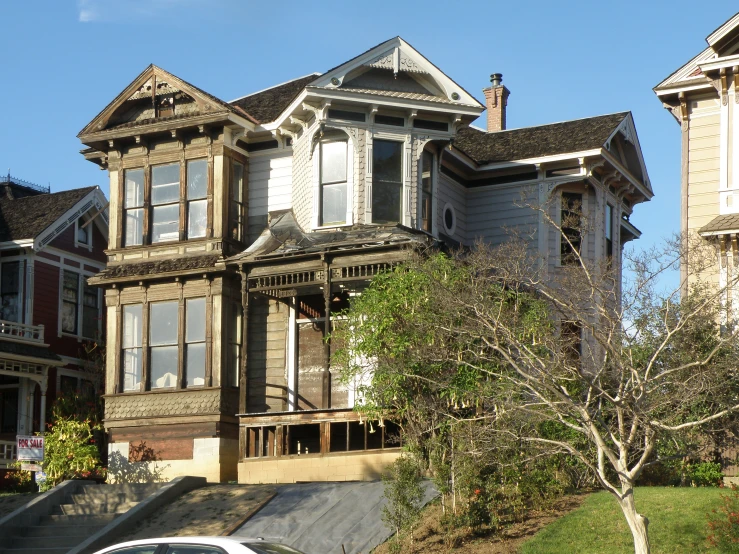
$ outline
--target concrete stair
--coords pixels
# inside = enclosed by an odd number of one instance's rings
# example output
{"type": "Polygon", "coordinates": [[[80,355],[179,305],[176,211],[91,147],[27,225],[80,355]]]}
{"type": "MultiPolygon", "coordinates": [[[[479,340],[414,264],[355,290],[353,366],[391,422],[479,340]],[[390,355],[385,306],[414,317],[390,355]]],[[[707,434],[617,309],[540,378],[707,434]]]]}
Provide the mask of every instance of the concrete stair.
{"type": "Polygon", "coordinates": [[[62,504],[54,506],[49,514],[38,518],[34,525],[12,528],[8,536],[3,536],[0,545],[0,554],[65,554],[134,506],[159,489],[161,484],[125,484],[103,485],[80,483],[74,492],[67,495],[62,504]]]}

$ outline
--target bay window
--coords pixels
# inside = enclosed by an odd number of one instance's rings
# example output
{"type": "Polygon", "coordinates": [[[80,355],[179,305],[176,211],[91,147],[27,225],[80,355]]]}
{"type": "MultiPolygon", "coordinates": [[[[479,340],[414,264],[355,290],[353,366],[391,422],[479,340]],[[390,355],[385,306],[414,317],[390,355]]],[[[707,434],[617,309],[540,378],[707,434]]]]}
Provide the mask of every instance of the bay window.
{"type": "Polygon", "coordinates": [[[345,139],[337,141],[325,141],[320,143],[320,169],[321,225],[346,224],[347,200],[347,147],[348,143],[345,139]]]}
{"type": "Polygon", "coordinates": [[[144,228],[144,173],[143,169],[136,169],[134,170],[126,170],[124,176],[125,183],[124,200],[124,246],[134,246],[143,244],[144,228]]]}
{"type": "Polygon", "coordinates": [[[184,169],[179,162],[152,166],[148,173],[143,169],[129,169],[124,172],[123,222],[124,228],[122,246],[142,246],[146,241],[151,244],[206,237],[208,220],[208,163],[206,159],[187,160],[184,169]]]}
{"type": "Polygon", "coordinates": [[[372,219],[374,223],[397,223],[401,222],[403,180],[402,169],[402,163],[403,143],[392,141],[375,139],[373,143],[372,164],[372,219]]]}
{"type": "Polygon", "coordinates": [[[143,373],[143,348],[142,344],[143,328],[143,306],[139,304],[123,306],[122,323],[122,361],[123,391],[140,391],[143,373]]]}

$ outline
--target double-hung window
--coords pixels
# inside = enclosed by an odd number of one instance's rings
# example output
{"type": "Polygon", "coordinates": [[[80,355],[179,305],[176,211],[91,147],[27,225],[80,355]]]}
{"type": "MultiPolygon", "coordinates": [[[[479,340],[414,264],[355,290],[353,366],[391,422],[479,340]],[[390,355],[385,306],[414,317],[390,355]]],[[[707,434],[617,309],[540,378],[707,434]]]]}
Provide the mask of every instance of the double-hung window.
{"type": "Polygon", "coordinates": [[[606,258],[609,264],[612,260],[613,256],[613,208],[610,204],[606,204],[605,219],[605,224],[606,258]]]}
{"type": "Polygon", "coordinates": [[[403,142],[375,139],[373,143],[372,168],[372,222],[377,223],[401,223],[403,181],[402,170],[402,164],[403,142]]]}
{"type": "Polygon", "coordinates": [[[187,219],[188,217],[187,236],[188,239],[197,238],[202,238],[206,236],[207,221],[207,162],[205,159],[188,161],[187,166],[187,219]]]}
{"type": "Polygon", "coordinates": [[[579,193],[563,192],[561,199],[561,236],[560,259],[561,265],[575,265],[579,264],[579,255],[581,251],[582,234],[582,204],[583,196],[579,193]]]}
{"type": "Polygon", "coordinates": [[[97,337],[100,315],[97,289],[88,285],[85,278],[78,273],[63,269],[62,285],[61,328],[62,332],[92,339],[97,337]]]}
{"type": "Polygon", "coordinates": [[[62,332],[78,335],[79,291],[80,274],[74,272],[63,270],[62,297],[62,311],[61,315],[62,327],[62,332]]]}
{"type": "Polygon", "coordinates": [[[144,226],[144,169],[125,170],[124,213],[124,246],[134,246],[143,244],[144,226]]]}
{"type": "Polygon", "coordinates": [[[186,300],[186,326],[185,335],[186,349],[185,354],[186,358],[185,379],[187,387],[202,386],[205,384],[205,359],[206,355],[205,334],[205,298],[192,298],[186,300]]]}
{"type": "Polygon", "coordinates": [[[150,377],[151,389],[164,388],[173,388],[177,386],[178,361],[178,301],[171,302],[160,302],[150,304],[149,338],[150,354],[150,377]]]}
{"type": "Polygon", "coordinates": [[[321,225],[346,224],[347,202],[347,149],[348,141],[342,140],[340,141],[325,141],[320,143],[320,184],[321,206],[321,225]]]}
{"type": "Polygon", "coordinates": [[[19,274],[20,266],[20,262],[5,262],[0,267],[0,300],[2,305],[0,307],[0,319],[13,322],[20,322],[20,312],[19,308],[20,302],[20,278],[19,274]]]}
{"type": "Polygon", "coordinates": [[[179,225],[180,173],[180,166],[178,162],[173,164],[161,165],[152,167],[151,180],[151,203],[153,207],[152,219],[151,243],[179,240],[179,225]]]}
{"type": "Polygon", "coordinates": [[[90,246],[91,244],[92,226],[91,222],[86,225],[85,219],[81,217],[77,219],[76,236],[76,242],[81,245],[90,246]]]}
{"type": "Polygon", "coordinates": [[[244,165],[233,160],[232,164],[231,187],[230,220],[231,238],[238,241],[243,242],[243,229],[244,215],[243,192],[244,165]]]}
{"type": "Polygon", "coordinates": [[[422,178],[421,205],[421,229],[429,233],[432,233],[433,209],[433,175],[434,155],[428,151],[424,151],[422,155],[422,161],[421,174],[422,178]]]}
{"type": "Polygon", "coordinates": [[[123,391],[140,391],[143,373],[143,348],[142,344],[143,328],[143,306],[139,304],[123,305],[122,342],[122,357],[123,391]]]}

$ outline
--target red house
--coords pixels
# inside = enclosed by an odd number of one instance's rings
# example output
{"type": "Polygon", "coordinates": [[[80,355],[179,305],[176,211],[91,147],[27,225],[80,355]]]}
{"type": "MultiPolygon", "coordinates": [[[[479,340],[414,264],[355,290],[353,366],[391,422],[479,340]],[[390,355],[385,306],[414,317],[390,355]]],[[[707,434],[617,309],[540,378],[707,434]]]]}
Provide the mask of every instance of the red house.
{"type": "Polygon", "coordinates": [[[92,390],[96,385],[96,375],[89,363],[80,358],[86,341],[98,341],[104,331],[102,319],[102,292],[87,284],[87,279],[105,267],[106,257],[104,251],[108,241],[107,201],[97,186],[52,193],[48,189],[8,176],[0,178],[0,472],[15,458],[16,435],[32,434],[43,429],[51,400],[64,393],[79,390],[92,390]]]}

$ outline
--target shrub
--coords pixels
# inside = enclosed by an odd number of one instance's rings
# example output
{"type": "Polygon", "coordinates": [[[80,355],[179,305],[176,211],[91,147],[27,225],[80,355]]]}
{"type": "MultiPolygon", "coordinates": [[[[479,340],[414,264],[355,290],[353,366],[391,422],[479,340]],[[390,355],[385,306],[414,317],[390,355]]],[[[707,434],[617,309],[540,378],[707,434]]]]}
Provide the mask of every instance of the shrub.
{"type": "Polygon", "coordinates": [[[415,459],[407,455],[401,455],[389,468],[382,478],[384,485],[384,497],[388,500],[382,511],[382,521],[397,533],[392,546],[394,551],[399,548],[399,540],[403,534],[410,533],[412,541],[412,531],[420,515],[423,492],[419,465],[415,459]]]}
{"type": "Polygon", "coordinates": [[[45,435],[45,450],[43,466],[47,478],[40,490],[47,490],[64,480],[78,478],[88,478],[101,471],[98,448],[93,437],[93,429],[97,429],[99,425],[91,427],[90,421],[79,421],[72,417],[56,417],[50,426],[49,430],[45,435]]]}
{"type": "Polygon", "coordinates": [[[687,473],[692,485],[695,486],[719,486],[723,480],[723,475],[720,463],[710,462],[699,462],[687,465],[687,473]]]}
{"type": "Polygon", "coordinates": [[[729,493],[721,495],[722,503],[720,507],[711,511],[707,516],[708,520],[708,530],[707,541],[709,546],[717,549],[721,552],[739,552],[739,489],[733,484],[729,493]]]}

